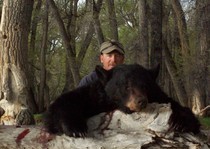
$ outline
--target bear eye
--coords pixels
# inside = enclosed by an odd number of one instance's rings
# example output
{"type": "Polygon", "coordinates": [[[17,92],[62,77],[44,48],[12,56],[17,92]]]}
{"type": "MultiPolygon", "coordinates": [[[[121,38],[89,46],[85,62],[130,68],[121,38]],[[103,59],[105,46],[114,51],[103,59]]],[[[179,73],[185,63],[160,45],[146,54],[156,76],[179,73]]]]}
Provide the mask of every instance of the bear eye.
{"type": "Polygon", "coordinates": [[[128,91],[132,89],[131,81],[129,81],[125,84],[128,84],[126,86],[126,90],[128,90],[128,91]]]}
{"type": "Polygon", "coordinates": [[[130,91],[132,88],[129,86],[127,86],[125,87],[127,91],[130,91]]]}

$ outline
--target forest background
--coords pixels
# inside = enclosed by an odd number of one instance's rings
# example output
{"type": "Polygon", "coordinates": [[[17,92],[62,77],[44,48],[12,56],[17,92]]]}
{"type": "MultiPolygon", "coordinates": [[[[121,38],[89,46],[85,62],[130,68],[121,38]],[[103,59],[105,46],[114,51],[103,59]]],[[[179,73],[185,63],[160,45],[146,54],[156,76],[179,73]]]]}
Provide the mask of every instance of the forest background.
{"type": "Polygon", "coordinates": [[[79,0],[0,0],[0,78],[0,98],[4,99],[13,104],[27,107],[34,113],[42,113],[55,98],[63,92],[69,91],[77,86],[80,79],[94,69],[95,65],[99,64],[99,47],[102,42],[108,39],[114,39],[119,41],[124,45],[126,53],[126,64],[137,63],[147,68],[152,68],[160,63],[161,65],[161,71],[159,75],[158,82],[165,92],[184,106],[190,107],[195,114],[208,115],[208,108],[210,104],[210,0],[79,0]]]}

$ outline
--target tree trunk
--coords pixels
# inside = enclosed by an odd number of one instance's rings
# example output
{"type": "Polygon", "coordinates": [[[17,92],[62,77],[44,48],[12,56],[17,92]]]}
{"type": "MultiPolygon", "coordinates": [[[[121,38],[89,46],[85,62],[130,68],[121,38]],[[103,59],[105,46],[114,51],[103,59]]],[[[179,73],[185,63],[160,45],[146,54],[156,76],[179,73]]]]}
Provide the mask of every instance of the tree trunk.
{"type": "Polygon", "coordinates": [[[28,58],[28,38],[30,26],[32,10],[33,10],[33,6],[34,0],[18,0],[14,1],[8,0],[4,0],[3,4],[2,17],[0,27],[0,36],[1,34],[0,43],[1,48],[0,57],[0,89],[4,96],[3,98],[7,100],[12,103],[16,103],[24,107],[28,107],[34,112],[36,111],[34,98],[32,97],[30,84],[28,82],[28,70],[27,66],[28,58]]]}
{"type": "Polygon", "coordinates": [[[33,17],[31,25],[31,29],[30,44],[30,49],[32,53],[33,54],[34,54],[35,48],[36,37],[37,27],[38,23],[40,18],[39,19],[40,13],[42,2],[42,0],[38,0],[36,6],[34,10],[35,14],[34,12],[33,17]]]}
{"type": "Polygon", "coordinates": [[[93,8],[92,6],[93,10],[92,9],[93,13],[93,19],[95,31],[97,36],[99,45],[103,43],[105,39],[104,38],[103,32],[102,31],[101,24],[99,19],[99,15],[101,8],[103,0],[98,0],[96,4],[95,0],[93,0],[93,8]]]}
{"type": "Polygon", "coordinates": [[[136,49],[136,62],[147,68],[149,68],[149,53],[148,34],[148,21],[147,2],[146,0],[139,0],[138,2],[139,18],[139,48],[136,49]]]}
{"type": "MultiPolygon", "coordinates": [[[[210,55],[210,27],[209,29],[210,23],[210,1],[206,0],[198,0],[200,1],[196,1],[196,17],[195,30],[197,33],[196,44],[197,42],[195,52],[193,56],[193,62],[194,68],[193,66],[192,81],[193,85],[192,90],[192,100],[191,98],[192,106],[192,110],[196,113],[200,113],[201,108],[202,109],[209,104],[206,103],[209,99],[208,95],[209,95],[209,83],[210,76],[208,70],[210,55]]],[[[204,113],[201,113],[201,114],[205,115],[205,111],[204,113]]]]}
{"type": "Polygon", "coordinates": [[[190,95],[192,90],[192,86],[190,78],[190,67],[191,65],[189,60],[190,56],[189,39],[187,31],[187,27],[184,13],[181,6],[180,2],[176,0],[172,0],[172,7],[174,11],[175,15],[175,18],[177,22],[178,32],[179,30],[179,35],[181,46],[181,58],[183,62],[182,63],[181,72],[182,70],[182,75],[184,79],[183,80],[184,84],[184,88],[186,91],[188,98],[186,98],[187,102],[188,102],[188,106],[190,106],[189,104],[189,100],[191,95],[190,95]]]}
{"type": "Polygon", "coordinates": [[[164,61],[166,65],[167,70],[170,76],[170,78],[172,81],[174,89],[180,104],[183,106],[188,106],[187,99],[186,101],[187,97],[184,87],[184,84],[183,86],[182,81],[177,74],[177,69],[175,64],[170,53],[166,42],[163,42],[164,47],[163,48],[163,53],[164,61]]]}
{"type": "Polygon", "coordinates": [[[66,68],[65,77],[66,78],[64,87],[62,93],[64,93],[71,90],[75,88],[75,85],[74,87],[72,80],[73,82],[73,77],[71,72],[70,69],[71,71],[70,66],[70,61],[68,57],[68,56],[65,57],[66,61],[65,59],[66,64],[66,68]]]}
{"type": "MultiPolygon", "coordinates": [[[[40,55],[40,64],[41,62],[40,67],[41,65],[40,74],[40,80],[39,97],[39,103],[38,101],[39,108],[39,112],[44,112],[45,108],[45,94],[46,91],[45,87],[46,89],[46,53],[47,47],[48,31],[48,5],[46,1],[45,2],[45,7],[43,21],[42,30],[43,28],[42,45],[40,55]]],[[[49,99],[48,97],[46,100],[48,100],[48,101],[46,101],[48,104],[49,102],[49,99]]]]}
{"type": "MultiPolygon", "coordinates": [[[[182,79],[183,78],[179,75],[177,66],[173,57],[171,53],[173,52],[173,48],[171,45],[171,50],[169,50],[169,46],[168,43],[174,45],[171,40],[171,38],[170,36],[168,37],[170,30],[169,24],[170,24],[168,20],[169,20],[169,16],[171,8],[170,8],[168,3],[166,3],[164,4],[165,8],[163,10],[163,27],[163,41],[162,43],[163,49],[163,71],[166,71],[167,75],[168,73],[170,77],[170,81],[168,86],[164,86],[166,89],[167,87],[168,92],[170,92],[170,96],[173,96],[175,100],[176,98],[182,106],[188,106],[187,100],[187,96],[182,79]],[[170,87],[170,82],[172,82],[172,87],[170,87]],[[171,93],[171,88],[174,90],[171,93]],[[166,69],[164,69],[165,68],[164,66],[166,66],[166,69]]],[[[164,80],[164,85],[165,83],[165,76],[161,76],[163,77],[160,79],[164,80]]],[[[174,38],[175,37],[172,37],[172,41],[174,38]]],[[[163,74],[165,74],[164,72],[163,74]]]]}
{"type": "Polygon", "coordinates": [[[153,67],[162,62],[162,16],[162,0],[154,0],[156,1],[152,1],[151,10],[151,43],[151,61],[151,67],[153,67]]]}
{"type": "Polygon", "coordinates": [[[30,83],[34,94],[34,98],[36,102],[36,108],[38,112],[38,103],[37,105],[38,99],[38,87],[37,85],[38,83],[36,79],[35,72],[36,72],[34,67],[33,66],[34,62],[35,64],[35,58],[37,54],[36,43],[37,29],[40,17],[40,13],[42,4],[42,0],[38,0],[35,7],[34,12],[32,15],[31,30],[30,36],[29,51],[29,76],[30,74],[29,81],[30,83]]]}
{"type": "Polygon", "coordinates": [[[118,41],[118,25],[117,23],[115,9],[114,0],[107,0],[108,14],[109,18],[110,30],[110,35],[111,39],[116,39],[114,40],[118,41]]]}
{"type": "Polygon", "coordinates": [[[174,10],[178,25],[180,40],[181,42],[182,54],[184,58],[183,59],[188,57],[190,53],[189,44],[189,40],[187,32],[187,27],[184,13],[182,9],[182,7],[179,1],[177,0],[172,0],[172,6],[173,10],[174,10]]]}
{"type": "Polygon", "coordinates": [[[89,25],[87,33],[83,41],[79,52],[77,57],[78,67],[80,68],[83,62],[83,60],[87,51],[88,48],[90,44],[93,37],[94,31],[93,24],[92,20],[89,25]]]}

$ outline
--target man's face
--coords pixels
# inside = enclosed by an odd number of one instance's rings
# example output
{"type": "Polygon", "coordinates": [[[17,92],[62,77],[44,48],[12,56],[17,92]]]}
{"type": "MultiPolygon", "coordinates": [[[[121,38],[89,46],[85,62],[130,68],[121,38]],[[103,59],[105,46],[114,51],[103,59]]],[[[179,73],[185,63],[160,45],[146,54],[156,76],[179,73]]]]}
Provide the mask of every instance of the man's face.
{"type": "Polygon", "coordinates": [[[100,60],[103,65],[103,66],[105,70],[109,70],[119,64],[123,64],[124,60],[124,55],[123,55],[116,51],[112,51],[112,52],[105,54],[105,53],[100,55],[100,60]]]}

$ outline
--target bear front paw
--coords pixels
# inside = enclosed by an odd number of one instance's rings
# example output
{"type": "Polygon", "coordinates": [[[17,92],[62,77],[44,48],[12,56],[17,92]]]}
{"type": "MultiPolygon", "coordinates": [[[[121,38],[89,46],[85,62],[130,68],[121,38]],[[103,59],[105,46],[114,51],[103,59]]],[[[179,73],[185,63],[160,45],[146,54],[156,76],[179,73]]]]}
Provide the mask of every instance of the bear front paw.
{"type": "Polygon", "coordinates": [[[171,131],[184,132],[182,133],[189,132],[194,132],[192,133],[196,134],[200,132],[200,124],[198,120],[195,116],[191,111],[189,108],[186,108],[184,107],[178,110],[174,111],[173,112],[169,120],[169,130],[171,131]]]}
{"type": "Polygon", "coordinates": [[[63,122],[62,127],[62,129],[64,134],[70,137],[74,137],[76,138],[81,137],[83,138],[87,136],[87,127],[85,123],[83,125],[81,124],[71,124],[73,123],[69,124],[64,124],[63,122]]]}
{"type": "Polygon", "coordinates": [[[87,132],[75,131],[71,131],[67,130],[69,131],[64,131],[64,134],[70,137],[81,138],[85,138],[87,136],[87,132]]]}

